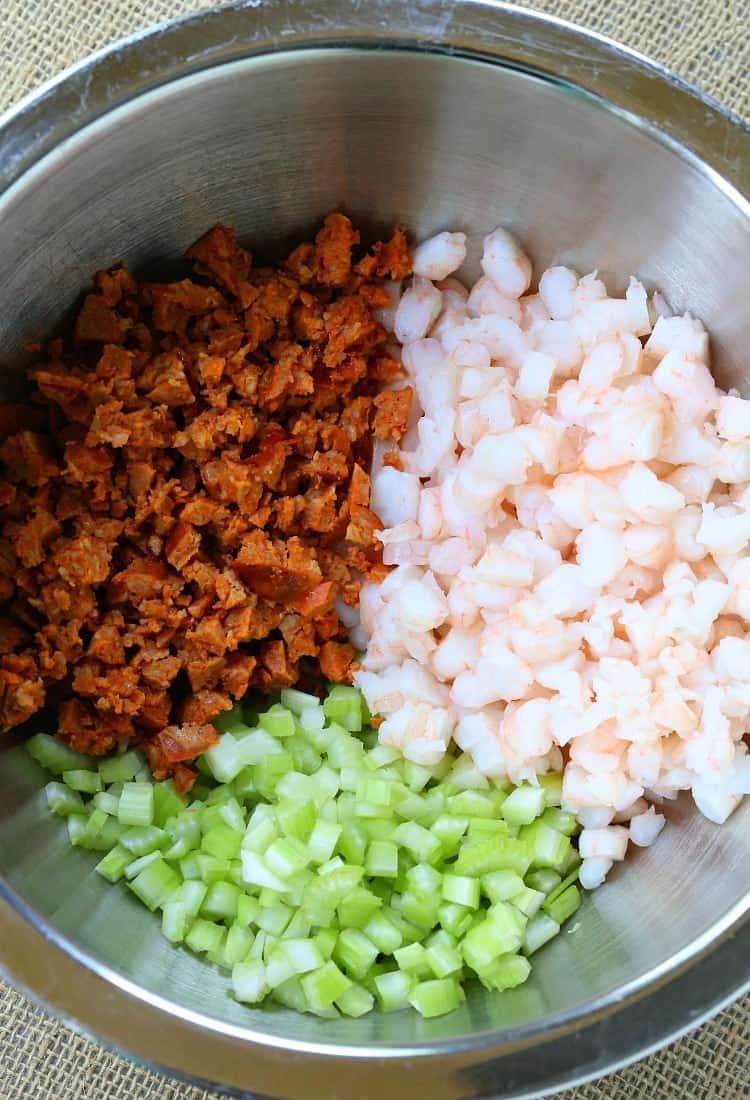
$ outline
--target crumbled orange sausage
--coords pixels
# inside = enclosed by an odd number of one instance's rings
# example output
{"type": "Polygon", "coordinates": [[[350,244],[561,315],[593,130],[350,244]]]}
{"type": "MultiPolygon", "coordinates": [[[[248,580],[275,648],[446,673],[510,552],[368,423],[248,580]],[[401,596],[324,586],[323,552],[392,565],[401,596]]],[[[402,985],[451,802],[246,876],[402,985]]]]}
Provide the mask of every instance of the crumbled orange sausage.
{"type": "Polygon", "coordinates": [[[279,269],[256,267],[229,228],[217,224],[187,251],[197,277],[170,283],[139,283],[123,266],[98,273],[68,338],[51,341],[31,371],[33,405],[0,405],[0,726],[17,726],[47,704],[57,706],[59,735],[76,749],[101,754],[125,742],[142,743],[157,777],[172,775],[183,791],[194,781],[190,762],[217,739],[212,720],[249,689],[269,691],[297,682],[303,658],[334,681],[350,678],[354,654],[335,609],[337,597],[354,605],[363,576],[382,577],[378,518],[369,510],[369,466],[373,437],[398,441],[407,427],[411,390],[378,390],[401,369],[373,312],[388,302],[378,279],[406,277],[411,263],[402,231],[355,259],[359,235],[345,216],[332,213],[314,240],[298,246],[279,269]]]}

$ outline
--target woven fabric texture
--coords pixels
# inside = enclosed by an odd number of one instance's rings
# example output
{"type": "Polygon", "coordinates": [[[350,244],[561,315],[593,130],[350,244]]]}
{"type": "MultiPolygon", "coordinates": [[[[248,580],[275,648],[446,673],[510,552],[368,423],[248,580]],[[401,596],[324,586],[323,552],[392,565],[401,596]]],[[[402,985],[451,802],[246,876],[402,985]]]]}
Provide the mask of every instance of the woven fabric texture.
{"type": "MultiPolygon", "coordinates": [[[[750,122],[750,4],[745,0],[538,0],[533,6],[613,37],[663,63],[750,122]]],[[[168,1079],[114,1055],[49,1018],[14,991],[0,983],[0,1100],[219,1100],[216,1093],[168,1079]]],[[[216,6],[209,0],[0,0],[0,111],[67,66],[116,39],[162,20],[216,6]]],[[[750,1097],[750,1000],[749,996],[671,1047],[619,1073],[560,1095],[562,1100],[739,1100],[750,1097]]]]}

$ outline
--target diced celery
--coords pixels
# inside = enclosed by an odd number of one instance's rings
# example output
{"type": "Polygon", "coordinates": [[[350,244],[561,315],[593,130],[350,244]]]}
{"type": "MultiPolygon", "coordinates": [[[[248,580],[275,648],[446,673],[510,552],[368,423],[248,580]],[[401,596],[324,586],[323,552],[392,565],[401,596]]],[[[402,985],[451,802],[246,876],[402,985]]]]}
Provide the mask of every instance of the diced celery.
{"type": "Polygon", "coordinates": [[[373,840],[368,846],[365,856],[365,870],[367,874],[376,877],[395,878],[398,873],[398,849],[396,844],[386,840],[373,840]]]}
{"type": "Polygon", "coordinates": [[[352,732],[359,732],[362,728],[362,717],[361,697],[357,689],[341,685],[335,685],[331,689],[324,702],[323,706],[324,712],[329,721],[337,723],[352,732]]]}
{"type": "Polygon", "coordinates": [[[374,1004],[374,997],[369,991],[357,984],[351,984],[335,1002],[337,1008],[345,1015],[351,1017],[360,1017],[370,1011],[374,1004]]]}
{"type": "Polygon", "coordinates": [[[69,840],[72,846],[83,846],[83,841],[86,834],[86,828],[88,821],[88,817],[84,814],[69,814],[66,819],[66,824],[69,840]]]}
{"type": "Polygon", "coordinates": [[[364,863],[368,844],[368,839],[363,823],[347,822],[343,827],[339,826],[340,836],[337,842],[338,853],[349,862],[359,865],[364,863]]]}
{"type": "Polygon", "coordinates": [[[372,915],[363,928],[364,933],[377,947],[381,953],[391,955],[403,944],[403,935],[387,913],[380,910],[372,914],[372,915]]]}
{"type": "Polygon", "coordinates": [[[536,870],[548,868],[560,872],[564,866],[572,847],[570,838],[556,831],[540,820],[536,820],[531,824],[523,827],[519,835],[519,841],[528,847],[532,855],[531,869],[536,870]]]}
{"type": "Polygon", "coordinates": [[[394,788],[393,782],[379,777],[376,775],[364,773],[357,784],[356,791],[358,801],[380,808],[390,807],[394,788]]]}
{"type": "Polygon", "coordinates": [[[119,843],[123,831],[117,820],[104,814],[105,820],[101,824],[101,816],[97,819],[95,835],[91,817],[82,841],[83,846],[91,850],[107,852],[119,843]]]}
{"type": "Polygon", "coordinates": [[[296,736],[287,740],[285,744],[292,757],[296,769],[309,776],[316,774],[322,763],[322,758],[311,743],[302,736],[296,736]]]}
{"type": "Polygon", "coordinates": [[[450,814],[457,816],[495,818],[497,811],[493,799],[489,793],[472,790],[465,790],[447,798],[447,809],[450,814]]]}
{"type": "Polygon", "coordinates": [[[198,917],[193,923],[185,937],[185,944],[195,952],[205,954],[219,950],[224,938],[225,929],[220,925],[198,917]]]}
{"type": "Polygon", "coordinates": [[[139,873],[160,857],[159,853],[155,851],[139,857],[129,863],[125,870],[125,878],[130,881],[137,877],[139,873]]]}
{"type": "Polygon", "coordinates": [[[427,829],[413,821],[407,821],[399,825],[394,831],[393,836],[394,840],[409,851],[416,860],[428,862],[438,857],[441,850],[440,840],[427,829]]]}
{"type": "Polygon", "coordinates": [[[248,959],[263,959],[267,942],[269,938],[266,932],[259,930],[255,936],[252,946],[248,955],[248,959]]]}
{"type": "Polygon", "coordinates": [[[197,853],[191,852],[189,855],[179,861],[180,872],[184,880],[201,880],[201,869],[197,857],[197,853]]]}
{"type": "Polygon", "coordinates": [[[345,731],[342,727],[332,724],[327,730],[329,737],[326,747],[326,753],[330,767],[341,769],[348,766],[354,767],[362,766],[365,752],[362,742],[345,731]]]}
{"type": "Polygon", "coordinates": [[[333,953],[333,959],[348,975],[356,980],[360,980],[364,978],[377,957],[379,948],[361,931],[356,929],[343,929],[339,935],[333,953]]]}
{"type": "Polygon", "coordinates": [[[476,767],[470,754],[462,753],[451,767],[445,778],[446,784],[459,790],[487,790],[490,785],[488,779],[476,767]]]}
{"type": "MultiPolygon", "coordinates": [[[[311,932],[312,926],[311,922],[306,918],[299,908],[297,908],[292,918],[282,934],[282,939],[304,939],[309,937],[311,932]]],[[[297,904],[295,900],[294,904],[297,904]]]]}
{"type": "Polygon", "coordinates": [[[166,848],[163,851],[164,858],[169,862],[174,862],[182,859],[193,851],[187,838],[185,837],[180,837],[166,848]]]}
{"type": "Polygon", "coordinates": [[[560,881],[551,889],[548,892],[545,903],[551,903],[570,886],[578,882],[579,876],[579,870],[577,866],[573,871],[560,881]]]}
{"type": "Polygon", "coordinates": [[[239,898],[241,893],[239,888],[231,882],[217,881],[208,887],[201,909],[201,915],[209,920],[222,921],[232,921],[236,918],[239,898]]]}
{"type": "Polygon", "coordinates": [[[184,907],[178,900],[169,900],[164,904],[162,912],[162,931],[165,937],[173,943],[180,943],[184,940],[189,928],[189,919],[184,907]]]}
{"type": "Polygon", "coordinates": [[[329,959],[333,952],[337,938],[337,933],[335,929],[331,928],[322,929],[312,937],[319,948],[325,959],[329,959]]]}
{"type": "Polygon", "coordinates": [[[62,776],[65,771],[82,769],[95,770],[95,763],[91,757],[73,751],[66,745],[52,736],[42,733],[38,733],[28,739],[25,743],[26,750],[43,768],[55,775],[62,776]]]}
{"type": "Polygon", "coordinates": [[[488,916],[466,934],[461,945],[463,957],[467,964],[478,973],[487,969],[499,955],[518,951],[522,944],[525,925],[520,930],[511,918],[502,919],[500,912],[493,912],[497,907],[508,903],[496,903],[488,916]]]}
{"type": "MultiPolygon", "coordinates": [[[[297,718],[297,727],[304,735],[313,734],[318,734],[323,731],[326,725],[326,717],[322,705],[316,705],[305,708],[297,718]]],[[[327,739],[327,733],[320,742],[315,738],[317,748],[322,750],[325,746],[327,739]]]]}
{"type": "Polygon", "coordinates": [[[291,689],[259,716],[239,703],[216,721],[221,741],[197,762],[207,780],[191,791],[188,808],[171,781],[155,784],[141,754],[134,750],[94,764],[41,734],[29,750],[49,759],[66,781],[47,785],[49,808],[66,816],[71,844],[108,851],[96,869],[113,883],[125,876],[133,892],[151,909],[162,909],[162,933],[231,972],[236,999],[255,1005],[269,995],[282,1005],[328,1018],[363,1015],[373,1007],[373,994],[384,1012],[412,1005],[427,1018],[454,1010],[463,998],[461,983],[473,971],[489,990],[503,990],[526,980],[529,956],[550,939],[581,902],[576,883],[580,858],[569,838],[579,829],[575,817],[561,810],[560,776],[548,776],[514,789],[479,774],[470,756],[448,754],[433,768],[412,764],[361,724],[370,717],[358,689],[332,685],[325,702],[291,689]],[[88,805],[76,792],[94,795],[88,805]]]}
{"type": "Polygon", "coordinates": [[[509,794],[503,804],[500,812],[507,823],[516,826],[527,825],[534,821],[544,810],[546,803],[545,790],[541,787],[534,787],[527,784],[522,784],[509,794]]]}
{"type": "Polygon", "coordinates": [[[169,838],[167,833],[163,830],[151,825],[145,826],[135,826],[123,830],[120,842],[136,858],[158,850],[162,850],[168,843],[169,838]]]}
{"type": "Polygon", "coordinates": [[[376,996],[380,1007],[383,1012],[389,1012],[398,1011],[409,1006],[411,990],[413,986],[413,979],[408,972],[396,970],[376,976],[374,982],[376,996]]]}
{"type": "Polygon", "coordinates": [[[132,861],[132,854],[118,844],[106,854],[95,867],[96,871],[110,882],[114,883],[121,879],[126,869],[132,861]]]}
{"type": "Polygon", "coordinates": [[[126,782],[120,796],[118,808],[118,819],[121,825],[140,826],[152,825],[154,804],[153,787],[150,783],[126,782]]]}
{"type": "Polygon", "coordinates": [[[266,850],[264,859],[271,872],[286,880],[306,867],[310,861],[310,855],[304,844],[300,841],[288,837],[275,840],[266,850]]]}
{"type": "Polygon", "coordinates": [[[236,918],[235,923],[245,927],[250,927],[257,924],[257,919],[260,913],[260,904],[258,899],[242,892],[238,899],[236,918]]]}
{"type": "Polygon", "coordinates": [[[162,906],[176,891],[180,885],[180,879],[178,875],[161,857],[157,857],[134,879],[129,884],[130,888],[148,908],[153,910],[162,906]]]}
{"type": "Polygon", "coordinates": [[[199,913],[208,889],[204,882],[197,880],[183,881],[174,898],[183,905],[189,920],[193,920],[197,917],[199,913]]]}
{"type": "Polygon", "coordinates": [[[343,974],[332,960],[328,960],[323,966],[301,978],[302,987],[309,1004],[312,1009],[323,1009],[331,1005],[342,996],[352,983],[350,979],[343,974]]]}
{"type": "Polygon", "coordinates": [[[432,773],[429,768],[404,759],[402,767],[402,772],[404,776],[404,781],[409,788],[414,791],[419,791],[425,788],[432,778],[432,773]]]}
{"type": "Polygon", "coordinates": [[[524,888],[524,879],[513,870],[503,869],[490,872],[481,877],[481,889],[491,902],[506,901],[519,893],[524,888]]]}
{"type": "Polygon", "coordinates": [[[543,909],[551,918],[561,925],[580,907],[581,901],[580,891],[576,885],[572,885],[554,897],[543,902],[543,909]]]}
{"type": "Polygon", "coordinates": [[[462,987],[457,980],[449,978],[424,981],[416,984],[410,992],[409,1000],[413,1007],[425,1018],[429,1018],[445,1014],[452,1011],[460,1005],[464,999],[462,987]]]}
{"type": "Polygon", "coordinates": [[[369,920],[382,906],[382,900],[370,890],[363,887],[357,887],[342,898],[336,909],[340,926],[344,928],[362,928],[369,920]]]}
{"type": "Polygon", "coordinates": [[[426,961],[436,978],[443,978],[456,974],[463,968],[463,958],[455,945],[449,941],[453,938],[441,939],[433,935],[426,949],[426,961]]]}
{"type": "Polygon", "coordinates": [[[103,811],[109,816],[113,817],[117,817],[119,802],[119,798],[108,792],[100,791],[93,796],[92,803],[94,807],[103,811]]]}
{"type": "Polygon", "coordinates": [[[102,782],[106,785],[117,783],[124,783],[132,779],[139,772],[143,765],[143,758],[135,751],[129,751],[119,755],[113,755],[102,760],[99,764],[99,772],[102,782]]]}
{"type": "Polygon", "coordinates": [[[211,773],[220,783],[227,783],[234,779],[246,763],[240,755],[239,743],[231,733],[225,733],[220,736],[218,743],[202,754],[201,761],[210,768],[211,773]]]}
{"type": "Polygon", "coordinates": [[[495,959],[492,964],[483,970],[479,975],[481,982],[490,990],[501,991],[512,988],[524,983],[529,975],[531,968],[527,958],[522,955],[514,954],[510,954],[495,959]]]}
{"type": "Polygon", "coordinates": [[[462,845],[452,869],[455,873],[464,875],[485,876],[490,872],[500,870],[512,870],[523,876],[527,872],[532,860],[532,856],[529,845],[513,838],[498,837],[484,840],[470,846],[462,845]]]}
{"type": "MultiPolygon", "coordinates": [[[[399,750],[389,745],[377,744],[368,754],[369,763],[376,769],[381,769],[400,762],[402,758],[399,750]]],[[[396,770],[396,774],[400,775],[400,770],[396,770]]]]}
{"type": "Polygon", "coordinates": [[[224,961],[227,966],[232,967],[246,958],[252,945],[253,936],[247,927],[235,923],[229,928],[223,951],[224,961]]]}
{"type": "Polygon", "coordinates": [[[431,977],[432,971],[428,961],[425,947],[420,943],[413,943],[395,950],[393,954],[395,960],[400,969],[408,973],[416,979],[431,977]]]}
{"type": "Polygon", "coordinates": [[[442,877],[441,892],[443,899],[474,909],[478,908],[480,900],[480,880],[474,877],[446,874],[442,877]]]}
{"type": "Polygon", "coordinates": [[[406,919],[421,928],[429,931],[437,923],[440,898],[438,893],[432,894],[416,893],[412,891],[405,891],[401,896],[401,911],[406,919]]]}
{"type": "Polygon", "coordinates": [[[361,867],[343,866],[324,875],[320,875],[312,880],[304,891],[303,910],[313,923],[323,926],[330,924],[336,907],[360,882],[364,871],[361,867]]]}
{"type": "Polygon", "coordinates": [[[469,823],[468,836],[472,838],[485,839],[491,836],[507,836],[511,834],[511,828],[503,819],[472,818],[469,823]]]}
{"type": "Polygon", "coordinates": [[[564,811],[556,807],[550,806],[544,812],[541,819],[546,824],[557,831],[565,835],[570,836],[576,835],[580,828],[576,817],[572,814],[564,811]]]}
{"type": "Polygon", "coordinates": [[[73,790],[89,794],[93,794],[102,790],[102,781],[98,772],[84,769],[73,769],[62,772],[63,783],[73,790]]]}
{"type": "Polygon", "coordinates": [[[79,793],[63,783],[57,782],[49,782],[45,788],[48,806],[55,815],[67,817],[72,814],[84,815],[85,807],[79,793]]]}
{"type": "Polygon", "coordinates": [[[449,932],[456,938],[462,937],[472,925],[474,918],[474,911],[452,902],[445,902],[438,907],[438,920],[442,928],[449,932]]]}
{"type": "Polygon", "coordinates": [[[433,787],[426,792],[422,797],[422,804],[420,814],[420,824],[429,829],[439,817],[443,815],[446,809],[447,803],[447,797],[441,788],[437,787],[433,787]]]}
{"type": "Polygon", "coordinates": [[[281,936],[291,920],[293,910],[282,902],[266,907],[262,906],[257,921],[258,927],[270,935],[281,936]]]}
{"type": "Polygon", "coordinates": [[[419,894],[438,895],[441,889],[442,881],[442,875],[437,869],[426,863],[418,863],[406,871],[405,878],[409,889],[419,894]]]}
{"type": "Polygon", "coordinates": [[[308,1007],[306,998],[303,991],[299,978],[293,977],[275,988],[273,993],[274,999],[279,1003],[298,1012],[306,1012],[308,1007]]]}
{"type": "Polygon", "coordinates": [[[314,707],[320,707],[320,699],[316,696],[294,689],[289,688],[281,690],[281,704],[295,715],[300,716],[307,708],[314,707]]]}
{"type": "Polygon", "coordinates": [[[342,832],[342,827],[334,823],[319,819],[315,824],[307,840],[307,850],[312,862],[320,864],[327,862],[333,855],[342,832]]]}
{"type": "Polygon", "coordinates": [[[271,872],[260,855],[250,850],[241,851],[242,873],[244,881],[247,885],[263,887],[268,886],[280,892],[284,892],[285,886],[284,881],[271,872]]]}
{"type": "Polygon", "coordinates": [[[245,766],[240,771],[232,782],[232,788],[236,796],[241,801],[246,802],[256,794],[256,790],[253,766],[245,766]]]}
{"type": "Polygon", "coordinates": [[[537,913],[545,897],[543,892],[535,890],[525,885],[519,892],[510,899],[511,903],[517,907],[526,917],[531,918],[537,913]]]}
{"type": "Polygon", "coordinates": [[[258,720],[261,727],[272,736],[276,738],[282,738],[293,737],[297,731],[294,716],[289,709],[279,704],[276,704],[258,716],[258,720]]]}
{"type": "Polygon", "coordinates": [[[283,939],[279,950],[282,951],[291,969],[291,974],[298,975],[322,968],[327,960],[323,955],[319,946],[314,939],[307,938],[283,939]]]}
{"type": "Polygon", "coordinates": [[[561,883],[561,876],[556,872],[550,869],[542,869],[529,873],[526,877],[526,885],[547,895],[561,883]]]}
{"type": "Polygon", "coordinates": [[[546,913],[540,911],[529,922],[525,931],[523,945],[523,950],[526,955],[532,954],[559,933],[560,925],[546,913]]]}
{"type": "Polygon", "coordinates": [[[221,860],[230,860],[238,857],[240,852],[244,834],[221,822],[209,829],[204,835],[201,842],[202,851],[221,860]]]}
{"type": "Polygon", "coordinates": [[[268,754],[255,766],[255,781],[257,789],[264,798],[275,801],[277,797],[277,785],[293,768],[294,762],[290,753],[283,751],[268,754]]]}
{"type": "Polygon", "coordinates": [[[253,815],[241,842],[241,851],[251,851],[262,855],[279,834],[276,821],[271,817],[257,818],[253,815]]]}
{"type": "Polygon", "coordinates": [[[547,805],[560,807],[562,800],[563,777],[561,773],[557,772],[552,772],[538,777],[539,786],[545,791],[547,805]]]}
{"type": "Polygon", "coordinates": [[[469,827],[469,819],[465,817],[446,815],[440,815],[431,825],[430,830],[439,840],[441,844],[441,853],[443,857],[448,857],[456,854],[461,839],[469,827]]]}

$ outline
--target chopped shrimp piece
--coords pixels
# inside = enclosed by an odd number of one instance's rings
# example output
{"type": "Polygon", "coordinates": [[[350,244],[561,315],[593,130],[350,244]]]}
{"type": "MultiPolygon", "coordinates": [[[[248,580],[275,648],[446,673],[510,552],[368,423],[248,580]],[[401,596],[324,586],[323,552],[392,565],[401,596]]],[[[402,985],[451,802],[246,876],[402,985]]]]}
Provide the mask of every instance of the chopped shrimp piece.
{"type": "Polygon", "coordinates": [[[424,338],[439,315],[442,308],[442,295],[429,279],[416,275],[411,286],[403,295],[396,310],[394,326],[394,331],[398,340],[403,343],[410,343],[424,338]]]}
{"type": "Polygon", "coordinates": [[[532,267],[529,259],[512,236],[502,228],[497,228],[484,239],[484,249],[481,262],[484,272],[501,292],[508,297],[518,299],[526,292],[531,281],[532,267]]]}
{"type": "Polygon", "coordinates": [[[424,277],[435,282],[445,279],[463,265],[466,255],[466,234],[443,232],[419,244],[414,251],[412,264],[415,275],[424,277]]]}
{"type": "Polygon", "coordinates": [[[580,817],[581,884],[593,890],[633,843],[643,847],[655,841],[666,820],[652,804],[689,788],[700,811],[723,822],[750,789],[750,760],[744,740],[750,714],[750,402],[718,390],[710,373],[708,336],[699,320],[674,313],[632,277],[623,296],[611,296],[595,271],[582,277],[560,265],[541,274],[538,293],[529,293],[532,265],[515,240],[501,228],[485,238],[481,278],[469,289],[423,280],[443,273],[430,262],[447,258],[449,234],[418,247],[415,283],[400,301],[402,363],[415,392],[415,413],[387,476],[373,482],[374,499],[389,524],[381,534],[385,560],[400,563],[380,584],[363,587],[360,635],[367,642],[361,670],[354,674],[372,708],[386,715],[385,738],[413,759],[438,761],[445,730],[485,775],[530,782],[551,768],[563,769],[563,807],[580,817]]]}

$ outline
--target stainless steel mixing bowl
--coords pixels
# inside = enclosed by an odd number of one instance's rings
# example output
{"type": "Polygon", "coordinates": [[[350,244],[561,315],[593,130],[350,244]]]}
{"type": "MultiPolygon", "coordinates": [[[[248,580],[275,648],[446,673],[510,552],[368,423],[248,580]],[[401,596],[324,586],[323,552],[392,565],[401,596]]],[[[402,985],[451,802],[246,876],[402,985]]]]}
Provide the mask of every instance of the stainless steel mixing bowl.
{"type": "MultiPolygon", "coordinates": [[[[740,124],[640,57],[557,21],[487,2],[377,0],[370,3],[252,1],[155,30],[94,57],[20,106],[0,126],[0,374],[5,397],[22,386],[21,345],[57,325],[95,270],[122,258],[137,268],[177,256],[217,219],[233,225],[257,249],[277,252],[337,207],[375,230],[401,221],[416,237],[446,226],[466,229],[475,253],[482,233],[501,222],[524,237],[539,265],[561,260],[620,280],[632,271],[705,320],[713,332],[720,378],[747,391],[747,373],[750,138],[740,124]]],[[[0,962],[9,977],[74,1024],[144,1060],[228,1087],[279,1097],[388,1096],[531,1096],[619,1065],[682,1031],[747,987],[750,973],[748,806],[718,829],[680,802],[669,810],[673,823],[651,850],[636,855],[584,904],[570,932],[540,952],[529,984],[498,997],[473,988],[463,1009],[426,1022],[410,1013],[333,1021],[242,1007],[228,997],[226,977],[161,938],[157,921],[123,889],[110,887],[92,872],[93,857],[67,848],[64,829],[45,812],[40,770],[7,740],[0,764],[0,962]]]]}

